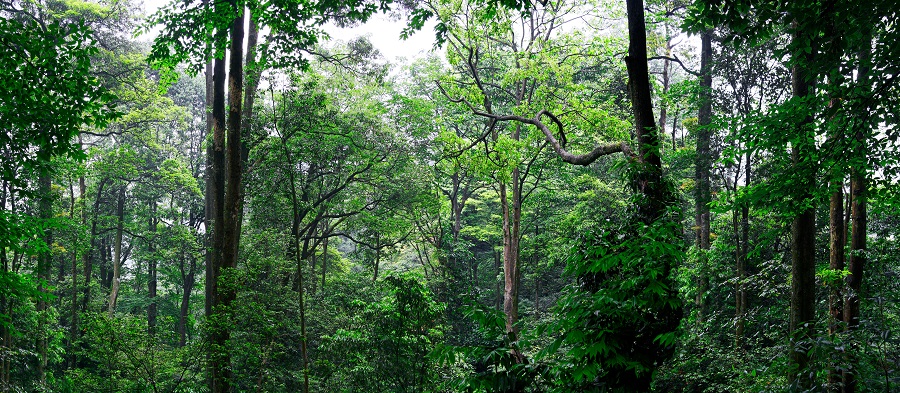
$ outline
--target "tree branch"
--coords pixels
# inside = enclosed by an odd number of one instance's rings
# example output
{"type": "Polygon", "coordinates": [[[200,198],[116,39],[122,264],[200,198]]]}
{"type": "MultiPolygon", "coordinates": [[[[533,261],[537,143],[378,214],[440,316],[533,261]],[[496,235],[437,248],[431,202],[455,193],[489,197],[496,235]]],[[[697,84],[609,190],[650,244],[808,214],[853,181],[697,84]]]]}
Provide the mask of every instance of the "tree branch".
{"type": "Polygon", "coordinates": [[[701,72],[693,71],[687,68],[680,59],[673,55],[673,57],[663,56],[654,56],[647,59],[648,61],[653,60],[666,60],[674,62],[680,65],[683,70],[688,73],[697,77],[701,76],[701,72]]]}

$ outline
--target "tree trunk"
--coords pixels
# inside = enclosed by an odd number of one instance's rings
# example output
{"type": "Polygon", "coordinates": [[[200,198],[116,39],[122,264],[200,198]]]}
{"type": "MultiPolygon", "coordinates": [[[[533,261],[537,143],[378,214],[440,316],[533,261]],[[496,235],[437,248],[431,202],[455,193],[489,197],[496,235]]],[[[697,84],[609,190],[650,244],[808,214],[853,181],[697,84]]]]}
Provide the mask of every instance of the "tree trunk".
{"type": "MultiPolygon", "coordinates": [[[[9,365],[10,361],[9,356],[2,356],[0,359],[0,385],[5,393],[8,391],[9,379],[9,365]]],[[[7,353],[12,347],[10,340],[11,336],[7,324],[0,324],[0,351],[7,353]]],[[[10,269],[6,246],[0,246],[0,272],[5,276],[10,273],[10,269]]],[[[7,193],[9,182],[5,180],[0,185],[0,211],[6,211],[6,201],[12,197],[7,193]]],[[[0,314],[12,317],[7,298],[7,291],[0,291],[0,314]]],[[[9,189],[9,194],[13,191],[9,189]]]]}
{"type": "Polygon", "coordinates": [[[183,287],[178,324],[179,346],[182,347],[186,345],[188,316],[190,311],[190,298],[194,286],[196,270],[196,259],[190,258],[190,265],[187,272],[185,272],[185,253],[182,249],[180,265],[182,272],[183,287]]]}
{"type": "MultiPolygon", "coordinates": [[[[653,116],[652,100],[648,69],[646,31],[643,0],[626,0],[629,37],[629,48],[626,64],[629,80],[630,94],[635,126],[635,136],[638,142],[638,167],[632,185],[634,190],[642,195],[643,199],[637,206],[637,220],[649,226],[662,218],[670,202],[667,189],[663,182],[660,152],[660,133],[653,116]]],[[[652,367],[671,355],[671,351],[652,342],[652,338],[644,337],[638,332],[628,332],[635,345],[653,349],[635,357],[640,356],[640,362],[652,367]]],[[[653,372],[640,372],[621,368],[613,371],[620,376],[617,382],[634,392],[650,391],[653,372]]],[[[669,331],[676,329],[681,316],[681,306],[674,305],[656,311],[651,322],[654,330],[669,331]]],[[[667,278],[672,270],[671,262],[666,261],[662,274],[667,278]]]]}
{"type": "Polygon", "coordinates": [[[518,169],[513,169],[511,196],[507,191],[507,184],[500,183],[500,195],[503,219],[503,255],[504,285],[503,308],[506,319],[506,332],[515,335],[519,334],[517,325],[518,319],[518,275],[519,271],[518,260],[519,253],[518,238],[521,210],[520,201],[518,197],[518,187],[519,173],[518,169]]]}
{"type": "MultiPolygon", "coordinates": [[[[670,66],[670,62],[668,59],[671,55],[672,48],[671,39],[668,35],[668,25],[664,24],[666,39],[666,59],[664,59],[662,75],[663,81],[663,87],[660,99],[660,108],[659,125],[660,129],[665,130],[667,122],[667,97],[670,81],[669,72],[670,66]]],[[[672,136],[672,149],[676,150],[676,141],[675,134],[673,131],[672,136]]]]}
{"type": "MultiPolygon", "coordinates": [[[[246,88],[244,91],[244,101],[243,106],[237,109],[241,111],[240,122],[240,156],[241,170],[245,171],[247,167],[247,162],[249,155],[249,142],[251,134],[255,97],[260,79],[261,71],[257,66],[257,44],[259,33],[258,26],[252,12],[248,11],[249,27],[247,46],[246,66],[243,70],[247,73],[246,88]]],[[[237,207],[238,211],[238,216],[235,224],[236,228],[235,230],[239,237],[241,232],[243,217],[243,197],[244,189],[242,183],[239,188],[241,194],[239,197],[240,201],[237,207]]]]}
{"type": "MultiPolygon", "coordinates": [[[[852,227],[850,235],[850,254],[847,268],[850,273],[847,278],[847,295],[844,307],[844,321],[849,329],[854,330],[858,329],[860,321],[860,294],[864,268],[866,260],[867,220],[867,181],[865,167],[868,155],[866,145],[869,132],[869,128],[861,128],[855,133],[856,165],[851,171],[850,192],[852,227]]],[[[863,47],[859,52],[860,65],[858,75],[858,83],[867,89],[871,89],[869,78],[870,69],[868,64],[871,60],[871,39],[866,41],[863,47]]],[[[857,389],[856,370],[860,369],[858,365],[852,369],[843,373],[844,393],[854,393],[857,389]]]]}
{"type": "MultiPolygon", "coordinates": [[[[295,259],[297,274],[297,279],[294,284],[293,290],[297,293],[299,299],[301,338],[301,344],[302,372],[304,381],[303,386],[303,393],[309,393],[309,364],[306,329],[305,308],[304,275],[303,270],[304,263],[303,258],[299,243],[301,218],[300,213],[300,200],[297,193],[297,185],[293,168],[293,161],[289,150],[286,143],[282,139],[282,145],[288,164],[286,170],[289,177],[292,214],[292,247],[289,251],[289,255],[292,252],[295,259]]],[[[308,246],[304,244],[304,251],[308,246]]]]}
{"type": "Polygon", "coordinates": [[[124,219],[125,185],[122,185],[119,191],[117,202],[117,226],[115,235],[112,268],[112,274],[111,287],[108,305],[108,314],[111,318],[114,314],[120,285],[120,272],[122,261],[123,223],[124,219]]]}
{"type": "MultiPolygon", "coordinates": [[[[829,258],[829,269],[833,272],[841,272],[844,268],[844,251],[845,239],[843,204],[843,181],[836,181],[831,184],[835,189],[830,198],[829,213],[829,245],[830,249],[829,258]]],[[[843,300],[841,288],[842,283],[836,282],[828,282],[829,292],[829,311],[828,332],[830,336],[838,332],[839,323],[843,320],[843,300]]],[[[841,381],[840,372],[831,368],[828,375],[828,389],[832,392],[838,392],[841,381]]]]}
{"type": "MultiPolygon", "coordinates": [[[[215,59],[213,63],[212,90],[212,143],[208,151],[207,195],[207,218],[210,222],[212,230],[209,239],[206,273],[206,308],[207,318],[210,322],[210,339],[211,345],[208,358],[210,386],[210,391],[214,393],[224,393],[229,391],[229,369],[230,357],[223,349],[229,336],[223,332],[223,312],[219,307],[219,296],[218,281],[222,264],[223,252],[225,247],[224,236],[225,221],[224,217],[225,169],[225,88],[226,72],[224,59],[215,59]]],[[[216,5],[217,8],[225,5],[216,5]]]]}
{"type": "MultiPolygon", "coordinates": [[[[495,303],[497,309],[501,309],[503,302],[503,293],[502,289],[503,281],[499,280],[496,280],[495,285],[495,303]]],[[[502,255],[501,251],[495,249],[494,254],[495,265],[495,269],[498,278],[502,271],[502,255]]]]}
{"type": "Polygon", "coordinates": [[[701,249],[697,282],[697,292],[695,302],[698,323],[704,323],[706,306],[705,299],[706,291],[709,284],[706,270],[707,260],[706,253],[710,248],[710,213],[709,204],[711,200],[710,172],[711,160],[710,140],[712,133],[710,129],[712,118],[712,71],[712,51],[711,47],[712,31],[708,30],[701,34],[701,66],[700,105],[698,115],[697,153],[695,167],[695,179],[696,183],[695,198],[695,203],[697,234],[697,247],[701,249]]]}
{"type": "MultiPolygon", "coordinates": [[[[90,236],[88,240],[88,249],[84,255],[84,268],[83,272],[84,280],[84,284],[81,309],[82,312],[87,312],[90,300],[90,287],[92,276],[93,264],[94,256],[96,252],[94,246],[97,234],[97,221],[96,217],[102,195],[103,189],[107,181],[105,178],[99,182],[96,200],[94,201],[91,219],[91,229],[90,236]]],[[[84,188],[83,176],[80,181],[80,187],[84,188]]]]}
{"type": "MultiPolygon", "coordinates": [[[[830,248],[829,259],[829,267],[832,271],[839,272],[844,270],[844,249],[845,241],[844,236],[845,232],[844,228],[843,195],[843,182],[832,182],[832,186],[835,190],[830,197],[829,222],[829,244],[830,248]]],[[[830,335],[837,332],[837,323],[843,320],[843,311],[842,307],[843,299],[839,285],[832,285],[838,283],[828,283],[831,287],[829,294],[829,314],[831,318],[828,329],[830,335]]]]}
{"type": "MultiPolygon", "coordinates": [[[[77,249],[72,251],[71,268],[71,279],[72,283],[71,290],[70,317],[69,336],[66,350],[69,357],[69,367],[74,368],[76,364],[76,355],[74,349],[74,344],[77,339],[78,327],[78,273],[77,268],[78,254],[77,249]]],[[[70,210],[70,218],[74,221],[74,210],[76,202],[71,184],[70,187],[70,195],[71,199],[70,210]]],[[[84,195],[85,191],[83,177],[80,183],[79,196],[78,201],[84,206],[84,195]]],[[[81,226],[85,224],[84,208],[81,209],[81,226]]],[[[81,241],[80,237],[76,231],[76,244],[81,241]]]]}
{"type": "Polygon", "coordinates": [[[148,306],[148,333],[152,335],[155,333],[157,322],[157,266],[158,262],[155,255],[155,236],[157,224],[157,219],[155,218],[156,210],[156,201],[152,200],[149,205],[148,252],[149,256],[148,265],[148,295],[150,303],[148,306]]]}
{"type": "Polygon", "coordinates": [[[100,240],[100,259],[99,274],[100,284],[102,288],[108,291],[111,286],[110,260],[111,260],[110,254],[111,254],[108,243],[108,238],[104,235],[100,240]]]}
{"type": "Polygon", "coordinates": [[[666,208],[662,180],[662,167],[659,149],[659,132],[654,120],[647,58],[646,35],[643,0],[626,0],[629,37],[629,48],[626,63],[629,79],[630,95],[635,123],[635,136],[638,142],[638,159],[641,165],[640,175],[635,180],[635,189],[645,196],[645,202],[638,207],[638,212],[642,221],[648,224],[661,217],[666,208]]]}
{"type": "MultiPolygon", "coordinates": [[[[320,289],[324,291],[325,287],[326,274],[327,270],[328,250],[329,237],[326,236],[323,240],[323,249],[322,264],[321,285],[320,289]]],[[[328,227],[328,223],[326,221],[325,225],[326,229],[328,227]]]]}
{"type": "MultiPolygon", "coordinates": [[[[735,293],[736,311],[735,347],[741,349],[743,345],[746,313],[749,308],[746,288],[747,270],[749,255],[749,202],[741,203],[740,238],[736,243],[737,262],[736,276],[738,283],[735,293]]],[[[751,182],[751,155],[749,151],[746,155],[745,180],[745,187],[749,187],[751,182]]]]}
{"type": "MultiPolygon", "coordinates": [[[[814,204],[811,204],[794,217],[791,230],[792,240],[791,249],[792,255],[790,325],[790,333],[793,344],[789,350],[793,370],[789,378],[791,382],[797,381],[801,374],[806,375],[809,359],[807,353],[808,346],[813,337],[815,318],[815,238],[816,232],[814,204]]],[[[810,129],[812,118],[808,117],[797,124],[798,140],[793,144],[791,153],[794,171],[797,177],[797,201],[810,201],[813,197],[809,191],[815,186],[815,172],[806,158],[812,156],[816,149],[814,137],[810,129]]],[[[806,67],[812,55],[804,59],[793,66],[791,73],[793,98],[805,98],[812,92],[806,67]]],[[[805,33],[797,28],[798,23],[793,23],[793,40],[803,42],[805,33]]],[[[807,390],[813,382],[808,378],[800,378],[799,385],[807,390]]]]}
{"type": "MultiPolygon", "coordinates": [[[[43,240],[49,249],[38,256],[37,276],[39,280],[38,291],[47,292],[51,274],[53,238],[52,230],[48,227],[44,231],[43,240]]],[[[52,206],[53,199],[51,194],[52,182],[49,168],[43,166],[40,170],[39,183],[39,212],[42,222],[48,222],[53,217],[52,206]]],[[[38,360],[37,369],[41,386],[46,382],[46,367],[48,363],[48,344],[45,323],[46,318],[42,315],[39,317],[39,336],[37,344],[38,360]]],[[[38,300],[37,307],[38,314],[42,314],[49,308],[44,296],[38,300]]]]}

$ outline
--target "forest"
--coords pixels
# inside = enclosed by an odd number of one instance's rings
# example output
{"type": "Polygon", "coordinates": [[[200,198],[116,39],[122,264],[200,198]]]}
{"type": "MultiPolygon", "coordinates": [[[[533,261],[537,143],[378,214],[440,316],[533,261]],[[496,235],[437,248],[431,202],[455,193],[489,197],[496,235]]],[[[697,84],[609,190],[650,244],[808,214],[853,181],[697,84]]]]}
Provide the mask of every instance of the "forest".
{"type": "Polygon", "coordinates": [[[900,0],[180,0],[143,4],[134,0],[0,0],[0,392],[842,392],[900,392],[900,0]],[[401,50],[423,35],[431,43],[428,51],[388,59],[376,41],[401,50]],[[393,33],[357,35],[355,27],[397,26],[393,33]]]}

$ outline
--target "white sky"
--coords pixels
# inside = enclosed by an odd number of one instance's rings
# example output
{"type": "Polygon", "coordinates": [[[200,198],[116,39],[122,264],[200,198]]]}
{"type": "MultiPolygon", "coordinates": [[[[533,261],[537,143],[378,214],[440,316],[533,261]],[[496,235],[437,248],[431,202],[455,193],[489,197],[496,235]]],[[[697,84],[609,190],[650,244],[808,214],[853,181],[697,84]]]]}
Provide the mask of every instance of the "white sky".
{"type": "MultiPolygon", "coordinates": [[[[351,28],[338,28],[332,25],[326,26],[325,31],[335,40],[347,41],[360,36],[367,36],[377,50],[392,64],[404,63],[400,59],[410,60],[427,56],[434,44],[434,28],[435,24],[432,20],[407,40],[401,40],[400,34],[406,23],[402,20],[394,21],[383,15],[379,14],[374,16],[365,24],[351,28]]],[[[163,5],[167,4],[171,0],[144,0],[145,15],[150,15],[163,5]]],[[[157,34],[152,32],[139,38],[149,41],[157,34]]]]}

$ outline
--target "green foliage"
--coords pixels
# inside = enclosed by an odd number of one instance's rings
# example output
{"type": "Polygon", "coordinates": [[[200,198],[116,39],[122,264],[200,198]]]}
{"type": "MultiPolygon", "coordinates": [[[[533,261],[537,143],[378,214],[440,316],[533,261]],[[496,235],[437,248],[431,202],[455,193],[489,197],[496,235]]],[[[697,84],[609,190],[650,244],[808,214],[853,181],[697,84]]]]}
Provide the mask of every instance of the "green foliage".
{"type": "Polygon", "coordinates": [[[529,340],[506,331],[505,316],[501,311],[489,308],[477,303],[472,303],[463,309],[464,317],[473,320],[477,329],[477,338],[473,343],[465,345],[438,345],[432,354],[442,365],[453,373],[445,388],[454,391],[481,392],[517,392],[538,387],[543,366],[532,362],[522,355],[529,340]]]}
{"type": "Polygon", "coordinates": [[[170,331],[155,335],[148,334],[146,320],[135,316],[109,317],[105,313],[85,315],[83,323],[84,334],[79,343],[84,361],[84,366],[68,371],[66,377],[66,383],[73,392],[120,391],[141,391],[192,392],[200,382],[202,353],[198,345],[177,348],[173,346],[174,337],[170,331]]]}
{"type": "Polygon", "coordinates": [[[444,329],[440,321],[444,306],[433,300],[432,296],[421,277],[411,273],[392,274],[379,281],[376,287],[381,296],[370,303],[357,305],[359,313],[353,316],[335,331],[322,337],[322,372],[329,377],[323,381],[328,387],[327,391],[368,391],[423,392],[439,391],[438,384],[441,373],[435,362],[427,355],[442,339],[444,329]]]}
{"type": "Polygon", "coordinates": [[[559,334],[558,338],[547,350],[548,354],[561,351],[561,362],[551,369],[552,380],[560,391],[628,391],[648,383],[656,368],[656,362],[671,355],[677,338],[676,330],[681,320],[681,301],[674,286],[672,271],[684,258],[676,223],[665,218],[648,225],[635,223],[586,235],[569,258],[567,272],[577,277],[577,284],[567,288],[557,307],[561,318],[549,328],[559,334]]]}
{"type": "Polygon", "coordinates": [[[6,155],[0,166],[0,179],[9,182],[18,189],[24,188],[24,175],[45,169],[52,156],[84,157],[83,152],[71,141],[83,128],[103,127],[117,115],[110,104],[115,98],[91,75],[91,56],[97,53],[91,30],[83,24],[54,21],[43,25],[29,19],[24,22],[3,17],[0,21],[0,45],[3,51],[0,57],[0,121],[7,132],[0,133],[0,143],[6,155]]]}

